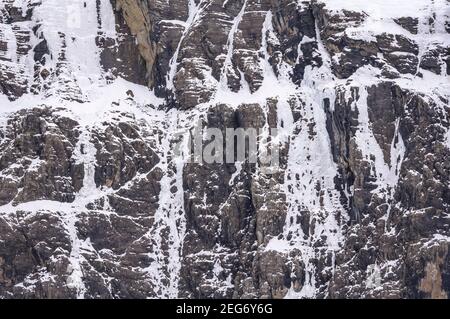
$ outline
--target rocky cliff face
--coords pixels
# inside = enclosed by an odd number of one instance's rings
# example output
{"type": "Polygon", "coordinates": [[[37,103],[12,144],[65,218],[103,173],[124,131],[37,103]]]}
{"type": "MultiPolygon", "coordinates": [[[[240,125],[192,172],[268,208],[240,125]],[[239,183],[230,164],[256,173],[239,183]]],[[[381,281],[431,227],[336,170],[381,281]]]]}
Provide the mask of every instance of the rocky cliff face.
{"type": "Polygon", "coordinates": [[[343,0],[294,1],[290,0],[0,0],[0,298],[423,298],[449,298],[450,288],[450,0],[347,1],[343,0]],[[208,128],[259,128],[262,135],[270,128],[278,129],[280,170],[267,173],[263,163],[192,164],[174,150],[198,122],[208,128]]]}

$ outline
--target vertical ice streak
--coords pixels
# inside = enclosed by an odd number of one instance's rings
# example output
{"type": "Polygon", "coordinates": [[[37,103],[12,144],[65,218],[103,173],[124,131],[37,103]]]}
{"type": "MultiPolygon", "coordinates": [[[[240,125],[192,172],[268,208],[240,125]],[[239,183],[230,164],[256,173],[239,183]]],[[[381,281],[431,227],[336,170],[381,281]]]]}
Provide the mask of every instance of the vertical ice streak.
{"type": "Polygon", "coordinates": [[[199,4],[195,4],[195,0],[189,0],[188,8],[189,10],[188,17],[184,25],[184,30],[179,41],[176,49],[170,61],[169,65],[169,69],[167,77],[167,82],[166,86],[169,90],[174,88],[174,81],[176,74],[178,70],[178,59],[181,47],[185,38],[188,34],[192,26],[195,22],[198,17],[199,8],[203,2],[199,0],[199,4]]]}
{"type": "Polygon", "coordinates": [[[157,167],[164,173],[160,182],[161,188],[158,203],[158,208],[154,216],[154,224],[144,237],[152,242],[152,251],[148,254],[154,261],[151,265],[144,270],[149,276],[154,284],[154,290],[155,296],[166,298],[177,298],[179,293],[178,286],[182,261],[181,259],[186,226],[184,211],[183,172],[186,159],[183,155],[186,151],[187,146],[186,141],[179,141],[181,129],[190,125],[193,120],[186,120],[186,114],[181,113],[176,110],[172,110],[164,115],[164,124],[167,129],[159,146],[160,162],[157,167]],[[181,148],[182,154],[176,154],[175,149],[177,143],[181,143],[181,148]]]}
{"type": "MultiPolygon", "coordinates": [[[[334,267],[334,254],[339,249],[343,239],[341,227],[343,221],[348,217],[344,214],[341,218],[344,220],[338,221],[337,214],[345,211],[340,201],[340,194],[335,187],[334,178],[338,175],[337,166],[332,157],[329,137],[326,127],[325,100],[329,100],[332,105],[335,98],[334,87],[329,87],[329,79],[333,78],[330,67],[329,56],[321,41],[318,28],[316,25],[316,39],[318,43],[318,50],[323,58],[323,64],[319,69],[308,66],[305,71],[304,79],[296,92],[295,103],[291,99],[290,104],[294,103],[302,120],[292,123],[289,118],[287,127],[291,126],[291,132],[284,186],[288,208],[283,234],[283,239],[273,239],[268,245],[267,249],[278,250],[282,252],[296,249],[301,252],[300,257],[305,266],[305,277],[303,287],[298,293],[291,288],[285,298],[312,298],[316,296],[317,290],[317,266],[313,261],[325,252],[329,252],[333,255],[332,268],[334,267]],[[305,216],[309,213],[309,220],[306,228],[310,230],[310,225],[314,225],[312,232],[304,232],[297,219],[305,216]],[[323,246],[316,245],[321,241],[322,236],[327,236],[323,246]]],[[[288,105],[284,106],[286,101],[280,104],[283,113],[287,112],[288,105]]]]}
{"type": "MultiPolygon", "coordinates": [[[[67,229],[71,243],[71,250],[69,258],[70,264],[68,270],[69,275],[67,281],[68,286],[76,290],[77,298],[81,299],[85,297],[86,287],[83,280],[84,277],[82,263],[85,259],[81,253],[83,242],[78,236],[76,224],[78,220],[77,215],[80,212],[76,209],[67,210],[62,213],[61,217],[67,229]]],[[[82,211],[89,200],[97,195],[97,190],[94,178],[96,158],[96,149],[90,140],[90,132],[86,127],[80,136],[79,140],[75,148],[74,158],[78,163],[83,165],[84,171],[83,185],[76,197],[81,201],[78,205],[82,211]]]]}
{"type": "Polygon", "coordinates": [[[234,51],[234,41],[236,34],[238,30],[239,24],[242,20],[243,15],[244,15],[247,4],[247,0],[245,0],[242,7],[237,16],[233,19],[231,28],[228,34],[227,45],[226,43],[227,48],[227,52],[222,70],[220,77],[219,83],[220,87],[219,90],[229,91],[228,83],[227,79],[228,71],[233,68],[232,59],[234,51]]]}

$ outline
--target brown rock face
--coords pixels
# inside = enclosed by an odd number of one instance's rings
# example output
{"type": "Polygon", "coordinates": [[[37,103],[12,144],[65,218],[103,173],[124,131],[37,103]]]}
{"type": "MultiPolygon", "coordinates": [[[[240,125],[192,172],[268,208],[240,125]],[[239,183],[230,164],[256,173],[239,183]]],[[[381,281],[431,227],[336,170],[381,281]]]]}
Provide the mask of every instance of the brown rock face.
{"type": "Polygon", "coordinates": [[[1,190],[2,205],[12,201],[16,204],[42,199],[48,199],[63,202],[72,202],[74,198],[73,194],[81,188],[83,177],[83,166],[76,163],[72,158],[79,133],[77,129],[78,123],[69,118],[55,115],[51,109],[46,108],[27,111],[21,111],[16,117],[9,120],[0,146],[2,155],[0,159],[3,180],[6,186],[1,190]]]}
{"type": "MultiPolygon", "coordinates": [[[[100,0],[77,7],[67,1],[32,2],[18,8],[14,0],[0,0],[0,298],[448,298],[450,294],[450,85],[450,50],[447,5],[419,7],[416,13],[372,10],[346,7],[330,1],[254,0],[100,0]],[[227,162],[227,153],[214,162],[193,162],[188,150],[199,128],[227,136],[227,129],[255,130],[259,156],[263,145],[277,146],[277,170],[258,157],[256,163],[238,159],[238,148],[228,149],[234,159],[227,162]],[[49,4],[62,15],[49,15],[49,4]]],[[[209,143],[218,141],[204,133],[200,152],[210,152],[209,143]]],[[[219,141],[227,150],[227,138],[219,141]]]]}

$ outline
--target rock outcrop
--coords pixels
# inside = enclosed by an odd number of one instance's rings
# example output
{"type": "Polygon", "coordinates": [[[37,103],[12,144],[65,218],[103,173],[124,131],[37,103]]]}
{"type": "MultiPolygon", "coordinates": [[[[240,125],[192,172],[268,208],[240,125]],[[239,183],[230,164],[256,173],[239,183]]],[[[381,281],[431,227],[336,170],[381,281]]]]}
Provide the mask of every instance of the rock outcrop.
{"type": "Polygon", "coordinates": [[[448,298],[450,294],[450,24],[450,3],[444,0],[383,2],[352,4],[339,0],[294,1],[290,0],[122,0],[70,1],[0,0],[0,298],[448,298]],[[188,138],[199,128],[211,128],[226,135],[227,129],[257,129],[259,142],[274,128],[279,132],[266,143],[279,147],[278,168],[270,171],[266,163],[231,162],[197,163],[187,160],[188,138]]]}

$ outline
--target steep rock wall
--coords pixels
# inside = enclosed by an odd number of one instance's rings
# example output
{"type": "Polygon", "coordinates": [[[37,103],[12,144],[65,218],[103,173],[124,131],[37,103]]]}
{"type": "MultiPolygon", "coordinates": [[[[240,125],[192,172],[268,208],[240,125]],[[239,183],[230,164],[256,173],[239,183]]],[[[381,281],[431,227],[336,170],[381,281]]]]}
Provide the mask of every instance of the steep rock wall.
{"type": "Polygon", "coordinates": [[[239,0],[160,1],[124,0],[93,2],[5,0],[1,1],[0,58],[0,107],[0,293],[1,297],[70,298],[222,297],[231,298],[447,298],[449,294],[449,256],[450,167],[449,6],[446,0],[347,4],[343,1],[239,0]],[[277,128],[280,134],[280,171],[268,174],[261,163],[193,164],[175,155],[181,133],[192,131],[197,122],[212,128],[277,128]],[[60,13],[56,19],[50,9],[60,13]]]}

